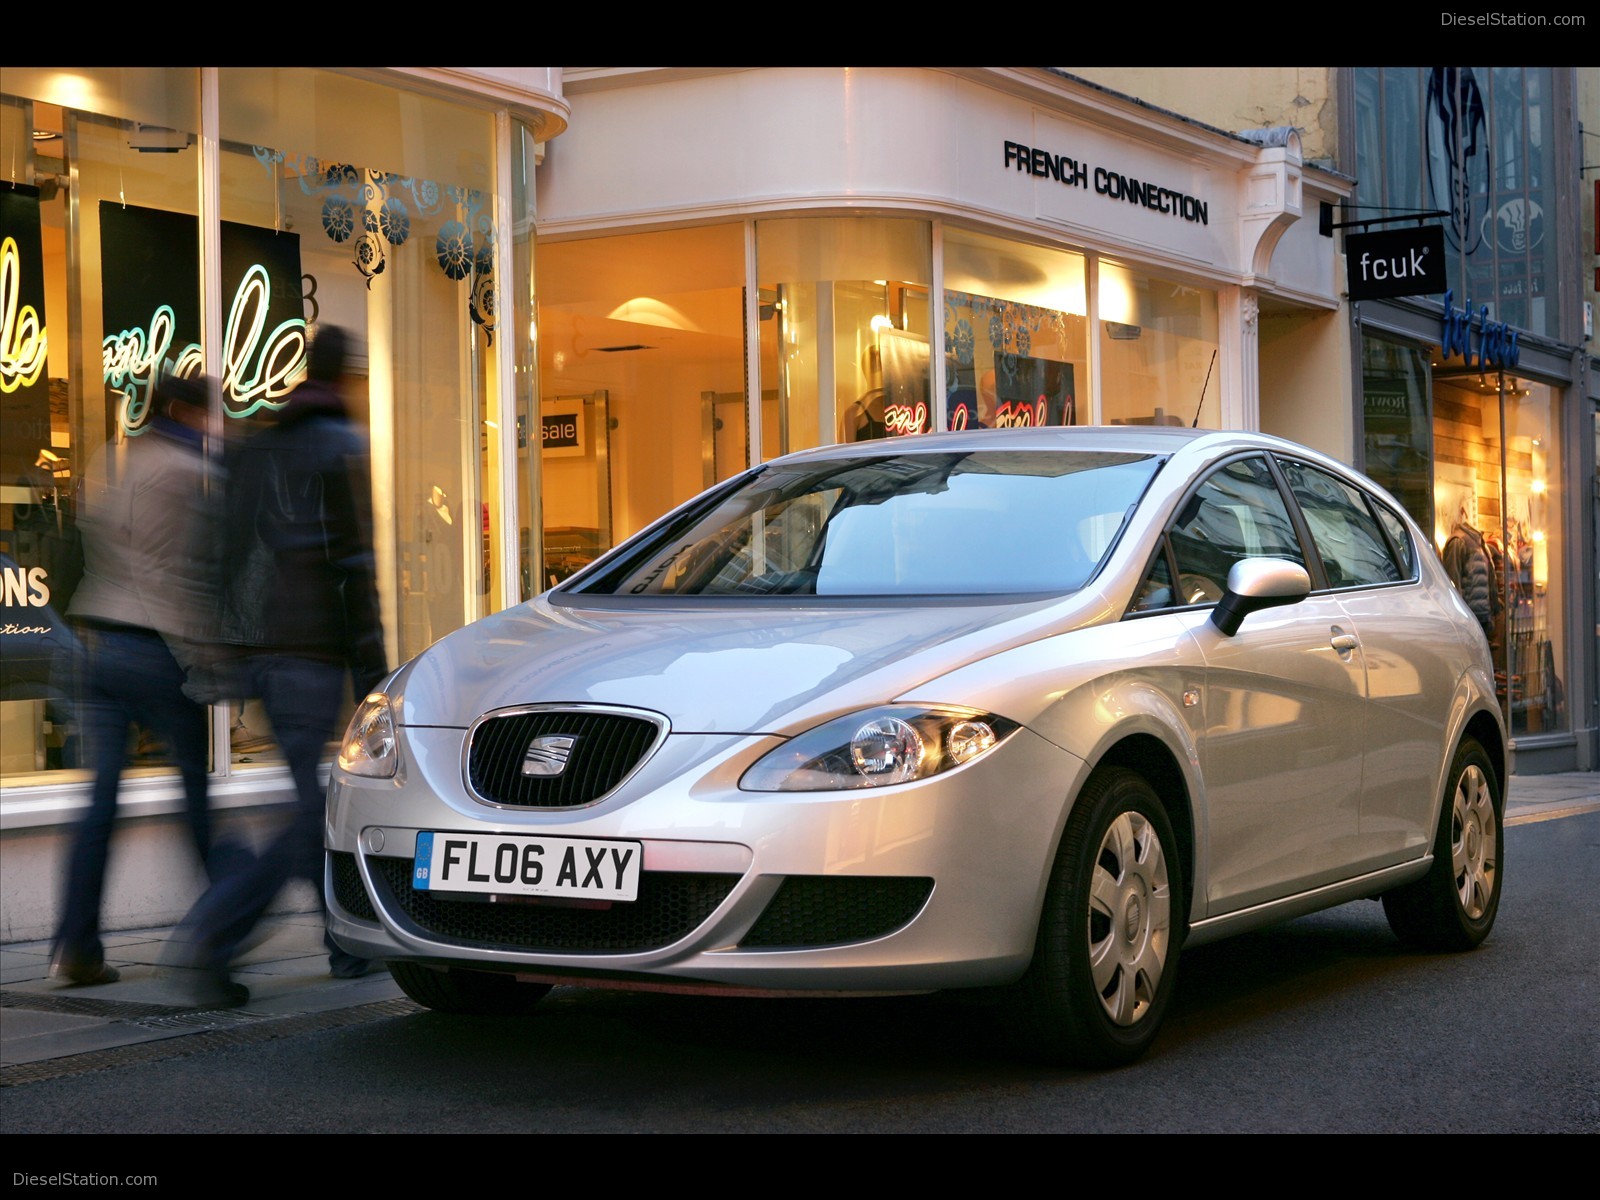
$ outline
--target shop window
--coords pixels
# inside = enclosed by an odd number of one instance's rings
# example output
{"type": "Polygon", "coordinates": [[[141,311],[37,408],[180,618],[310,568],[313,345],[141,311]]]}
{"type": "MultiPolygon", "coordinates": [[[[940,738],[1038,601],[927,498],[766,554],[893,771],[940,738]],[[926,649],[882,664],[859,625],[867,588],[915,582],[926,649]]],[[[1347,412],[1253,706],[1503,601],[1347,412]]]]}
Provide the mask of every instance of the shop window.
{"type": "Polygon", "coordinates": [[[1433,433],[1437,457],[1434,480],[1436,547],[1453,579],[1484,628],[1496,664],[1496,683],[1515,735],[1540,733],[1564,728],[1568,719],[1565,684],[1559,672],[1564,660],[1564,582],[1559,565],[1563,541],[1556,392],[1546,385],[1519,378],[1452,370],[1447,366],[1435,370],[1433,433]]]}
{"type": "Polygon", "coordinates": [[[542,474],[544,576],[533,590],[543,590],[700,491],[749,465],[744,349],[744,228],[736,223],[687,229],[539,244],[539,443],[542,474]]]}
{"type": "MultiPolygon", "coordinates": [[[[151,428],[151,389],[162,373],[198,374],[209,350],[221,361],[219,423],[230,440],[282,407],[303,374],[306,347],[323,325],[342,325],[356,346],[351,412],[370,429],[379,587],[390,662],[398,663],[491,608],[509,591],[497,554],[500,538],[497,333],[493,115],[332,72],[300,68],[219,68],[218,159],[201,160],[199,70],[6,68],[0,114],[5,150],[0,198],[7,291],[8,344],[0,444],[0,533],[7,629],[42,630],[30,647],[6,636],[0,706],[5,774],[77,765],[77,729],[56,667],[72,650],[49,641],[73,636],[63,618],[72,600],[71,552],[61,550],[81,469],[97,453],[122,456],[151,428]],[[221,279],[219,345],[202,347],[201,325],[209,279],[221,279]],[[220,184],[220,227],[200,228],[200,185],[214,167],[220,184]]],[[[275,758],[267,723],[249,706],[217,725],[233,725],[232,754],[213,754],[218,769],[275,758]]],[[[163,765],[152,742],[137,738],[135,768],[163,765]]]]}
{"type": "Polygon", "coordinates": [[[1368,335],[1362,339],[1363,389],[1362,414],[1366,473],[1394,496],[1427,534],[1435,528],[1432,494],[1432,436],[1429,359],[1423,348],[1368,335]]]}
{"type": "Polygon", "coordinates": [[[1098,273],[1098,313],[1102,423],[1222,428],[1221,384],[1217,368],[1219,332],[1216,294],[1102,260],[1098,273]]]}
{"type": "MultiPolygon", "coordinates": [[[[502,514],[495,477],[499,455],[495,250],[493,122],[491,115],[330,72],[301,68],[226,68],[219,75],[224,313],[228,314],[223,392],[230,433],[241,433],[252,415],[286,403],[295,349],[324,325],[339,325],[350,333],[354,354],[345,394],[353,417],[365,424],[370,438],[374,529],[381,608],[390,662],[399,663],[492,608],[504,565],[496,560],[502,514]],[[251,317],[250,272],[261,263],[269,268],[256,285],[267,319],[251,317]]],[[[270,756],[270,732],[254,703],[233,716],[233,750],[239,762],[270,756]]]]}
{"type": "Polygon", "coordinates": [[[1084,256],[949,228],[944,237],[944,315],[946,418],[948,429],[1080,424],[1088,422],[1088,359],[1086,274],[1084,256]]]}
{"type": "MultiPolygon", "coordinates": [[[[196,303],[201,290],[196,219],[199,200],[199,74],[196,70],[6,68],[0,108],[0,272],[5,342],[0,392],[0,773],[8,783],[25,782],[36,772],[69,771],[87,765],[77,712],[79,639],[66,619],[82,567],[73,532],[78,485],[88,463],[101,456],[113,472],[147,419],[148,385],[161,365],[182,355],[199,330],[174,321],[170,304],[196,303]],[[129,218],[154,211],[187,229],[186,255],[166,262],[129,240],[129,218]],[[137,284],[139,272],[154,270],[172,295],[137,284]]],[[[171,769],[160,741],[138,729],[130,735],[130,775],[171,769]]]]}
{"type": "Polygon", "coordinates": [[[931,277],[931,234],[928,222],[887,218],[850,216],[835,218],[780,219],[756,222],[757,268],[761,299],[762,458],[814,446],[930,431],[934,421],[930,360],[929,294],[931,277]]]}

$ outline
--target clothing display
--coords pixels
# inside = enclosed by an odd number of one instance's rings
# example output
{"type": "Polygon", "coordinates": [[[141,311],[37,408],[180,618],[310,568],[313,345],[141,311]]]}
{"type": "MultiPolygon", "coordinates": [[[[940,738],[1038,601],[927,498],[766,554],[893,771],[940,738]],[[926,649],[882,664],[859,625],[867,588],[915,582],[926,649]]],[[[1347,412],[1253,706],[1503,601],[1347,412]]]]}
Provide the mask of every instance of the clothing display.
{"type": "Polygon", "coordinates": [[[1499,572],[1482,533],[1464,521],[1457,521],[1442,553],[1445,569],[1492,644],[1496,639],[1496,622],[1503,608],[1499,572]]]}

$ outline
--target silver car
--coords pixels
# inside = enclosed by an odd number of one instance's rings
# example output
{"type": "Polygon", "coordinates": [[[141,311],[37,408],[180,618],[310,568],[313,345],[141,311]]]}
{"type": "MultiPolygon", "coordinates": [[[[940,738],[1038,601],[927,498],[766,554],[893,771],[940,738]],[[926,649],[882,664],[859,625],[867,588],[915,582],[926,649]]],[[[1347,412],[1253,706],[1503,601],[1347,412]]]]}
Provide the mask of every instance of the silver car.
{"type": "Polygon", "coordinates": [[[1039,1055],[1052,1062],[1109,1065],[1133,1060],[1151,1044],[1173,995],[1180,949],[1358,898],[1380,896],[1395,933],[1419,948],[1470,949],[1490,932],[1500,895],[1506,742],[1486,639],[1422,534],[1390,496],[1340,463],[1290,442],[1244,433],[1111,427],[960,432],[837,446],[782,457],[707,491],[533,600],[455,632],[400,669],[358,708],[332,775],[327,826],[329,928],[349,953],[384,960],[412,999],[442,1012],[522,1012],[558,984],[760,994],[889,993],[988,988],[1039,1055]]]}

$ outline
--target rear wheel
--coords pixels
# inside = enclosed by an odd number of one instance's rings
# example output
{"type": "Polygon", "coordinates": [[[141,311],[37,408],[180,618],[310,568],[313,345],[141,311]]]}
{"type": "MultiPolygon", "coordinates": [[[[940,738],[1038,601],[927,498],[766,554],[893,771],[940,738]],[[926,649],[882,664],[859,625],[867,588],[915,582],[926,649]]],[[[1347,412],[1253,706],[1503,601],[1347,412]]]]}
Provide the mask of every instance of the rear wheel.
{"type": "Polygon", "coordinates": [[[1496,917],[1501,888],[1503,841],[1503,807],[1498,780],[1490,758],[1476,739],[1467,738],[1462,741],[1453,761],[1433,848],[1433,863],[1426,877],[1382,896],[1386,916],[1394,932],[1407,944],[1426,950],[1460,951],[1475,948],[1488,935],[1496,917]]]}
{"type": "Polygon", "coordinates": [[[437,968],[410,962],[390,962],[389,968],[393,977],[408,997],[417,1003],[438,1012],[480,1015],[515,1016],[531,1011],[552,989],[549,985],[519,982],[513,975],[451,968],[437,968]]]}
{"type": "Polygon", "coordinates": [[[1134,1061],[1148,1049],[1159,1029],[1175,985],[1182,921],[1182,870],[1170,821],[1152,787],[1135,772],[1115,767],[1098,772],[1086,786],[1069,819],[1048,886],[1033,961],[1014,991],[1014,1009],[1032,1053],[1052,1062],[1086,1066],[1118,1066],[1134,1061]]]}

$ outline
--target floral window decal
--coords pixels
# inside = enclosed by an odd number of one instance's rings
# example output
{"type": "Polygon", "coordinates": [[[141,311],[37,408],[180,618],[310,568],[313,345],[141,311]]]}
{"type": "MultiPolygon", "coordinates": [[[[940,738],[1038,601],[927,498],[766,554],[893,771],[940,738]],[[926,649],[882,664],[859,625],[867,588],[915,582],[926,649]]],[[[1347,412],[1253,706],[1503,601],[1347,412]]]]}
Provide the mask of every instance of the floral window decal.
{"type": "Polygon", "coordinates": [[[324,163],[310,155],[295,155],[255,145],[253,155],[268,172],[284,166],[295,175],[304,195],[321,198],[320,220],[323,233],[334,245],[350,245],[353,264],[368,284],[387,269],[392,254],[419,233],[433,232],[433,261],[449,280],[468,283],[468,313],[492,345],[495,323],[493,268],[496,234],[487,195],[478,189],[459,187],[341,163],[324,163]]]}

